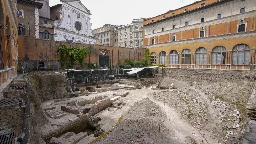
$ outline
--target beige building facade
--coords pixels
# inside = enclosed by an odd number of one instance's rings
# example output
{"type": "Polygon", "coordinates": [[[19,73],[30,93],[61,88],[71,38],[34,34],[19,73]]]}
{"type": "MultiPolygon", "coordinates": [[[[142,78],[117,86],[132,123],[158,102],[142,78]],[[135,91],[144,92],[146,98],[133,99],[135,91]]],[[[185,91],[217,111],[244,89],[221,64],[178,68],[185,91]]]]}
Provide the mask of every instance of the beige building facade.
{"type": "Polygon", "coordinates": [[[122,25],[116,26],[118,25],[105,24],[104,26],[93,30],[93,34],[95,39],[97,40],[97,44],[107,46],[121,47],[130,48],[142,48],[143,46],[143,19],[133,19],[132,23],[127,25],[122,25]]]}
{"type": "Polygon", "coordinates": [[[143,19],[133,19],[132,23],[128,25],[123,26],[119,26],[118,29],[118,45],[119,47],[134,48],[142,48],[143,46],[143,19]]]}
{"type": "Polygon", "coordinates": [[[93,30],[92,32],[97,42],[97,44],[107,46],[112,46],[117,47],[118,45],[118,32],[117,30],[118,26],[109,24],[105,24],[104,26],[93,30]]]}

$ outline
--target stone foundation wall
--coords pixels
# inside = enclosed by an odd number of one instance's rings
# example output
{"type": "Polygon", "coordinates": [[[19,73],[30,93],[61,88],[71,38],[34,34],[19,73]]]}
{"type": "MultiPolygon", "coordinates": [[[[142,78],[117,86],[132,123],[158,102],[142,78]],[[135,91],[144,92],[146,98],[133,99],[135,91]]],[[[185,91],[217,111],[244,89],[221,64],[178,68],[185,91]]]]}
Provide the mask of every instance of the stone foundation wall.
{"type": "Polygon", "coordinates": [[[10,130],[16,133],[17,134],[19,134],[21,132],[23,125],[24,115],[24,111],[22,109],[18,108],[14,108],[12,109],[1,109],[0,112],[0,128],[3,129],[10,130]]]}

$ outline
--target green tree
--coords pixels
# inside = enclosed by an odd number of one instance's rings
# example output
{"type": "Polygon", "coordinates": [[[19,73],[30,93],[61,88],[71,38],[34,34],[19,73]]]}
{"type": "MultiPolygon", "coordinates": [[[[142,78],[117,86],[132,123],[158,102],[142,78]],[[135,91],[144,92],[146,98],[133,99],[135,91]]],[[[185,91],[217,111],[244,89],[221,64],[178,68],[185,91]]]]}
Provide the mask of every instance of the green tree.
{"type": "Polygon", "coordinates": [[[142,60],[142,65],[145,67],[150,65],[150,53],[148,48],[146,48],[144,54],[144,56],[142,60]]]}
{"type": "Polygon", "coordinates": [[[59,62],[60,61],[62,67],[72,68],[75,63],[79,63],[82,66],[84,63],[84,59],[89,53],[89,52],[86,48],[81,46],[79,47],[67,47],[67,45],[63,44],[65,45],[60,45],[58,48],[57,52],[60,56],[59,62]]]}

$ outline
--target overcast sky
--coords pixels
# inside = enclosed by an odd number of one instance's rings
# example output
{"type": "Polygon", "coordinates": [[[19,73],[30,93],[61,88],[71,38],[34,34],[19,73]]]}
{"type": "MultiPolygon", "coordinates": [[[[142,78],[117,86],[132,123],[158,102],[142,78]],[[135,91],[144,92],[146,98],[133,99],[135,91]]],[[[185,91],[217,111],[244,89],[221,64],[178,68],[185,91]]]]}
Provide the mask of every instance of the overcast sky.
{"type": "MultiPolygon", "coordinates": [[[[132,19],[145,18],[153,17],[166,12],[170,10],[176,9],[183,6],[190,4],[199,0],[81,0],[85,7],[86,7],[90,10],[92,14],[91,17],[92,29],[98,28],[104,25],[104,24],[123,25],[130,24],[132,21],[132,19]]],[[[52,6],[60,3],[60,0],[49,0],[50,6],[52,6]]]]}

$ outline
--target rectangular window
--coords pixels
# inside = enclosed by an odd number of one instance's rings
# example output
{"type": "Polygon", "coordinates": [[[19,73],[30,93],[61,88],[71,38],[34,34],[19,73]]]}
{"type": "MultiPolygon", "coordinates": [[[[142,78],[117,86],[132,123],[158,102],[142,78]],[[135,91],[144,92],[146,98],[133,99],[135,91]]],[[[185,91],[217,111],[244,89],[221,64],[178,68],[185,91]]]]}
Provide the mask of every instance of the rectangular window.
{"type": "Polygon", "coordinates": [[[53,34],[50,34],[50,40],[53,40],[54,39],[53,34]]]}
{"type": "Polygon", "coordinates": [[[162,28],[162,33],[164,30],[164,28],[162,28]]]}
{"type": "Polygon", "coordinates": [[[201,18],[201,22],[204,22],[205,21],[204,18],[201,18]]]}
{"type": "Polygon", "coordinates": [[[131,33],[130,35],[130,39],[132,39],[133,38],[131,33]]]}
{"type": "Polygon", "coordinates": [[[155,39],[153,37],[152,40],[152,46],[155,42],[155,39]]]}
{"type": "Polygon", "coordinates": [[[172,41],[176,41],[176,35],[172,35],[172,41]]]}
{"type": "Polygon", "coordinates": [[[185,26],[188,26],[188,22],[185,22],[185,26]]]}
{"type": "Polygon", "coordinates": [[[203,38],[204,36],[204,30],[201,30],[200,33],[200,38],[203,38]]]}
{"type": "Polygon", "coordinates": [[[135,46],[139,46],[139,41],[135,41],[135,46]]]}
{"type": "Polygon", "coordinates": [[[238,27],[238,32],[245,32],[245,24],[240,24],[238,27]]]}
{"type": "Polygon", "coordinates": [[[26,36],[25,35],[25,27],[21,25],[19,26],[18,27],[18,35],[26,36]]]}
{"type": "Polygon", "coordinates": [[[46,19],[44,19],[44,24],[48,24],[48,20],[46,19]]]}
{"type": "Polygon", "coordinates": [[[139,33],[135,33],[135,38],[138,38],[139,37],[139,33]]]}
{"type": "Polygon", "coordinates": [[[130,27],[130,32],[132,32],[132,27],[130,27]]]}
{"type": "Polygon", "coordinates": [[[173,25],[173,29],[175,29],[175,25],[173,25]]]}
{"type": "Polygon", "coordinates": [[[240,13],[245,13],[245,8],[241,8],[240,11],[240,13]]]}
{"type": "Polygon", "coordinates": [[[221,13],[220,15],[219,13],[217,16],[218,19],[221,19],[222,17],[221,13]]]}
{"type": "Polygon", "coordinates": [[[43,33],[40,32],[39,34],[39,38],[42,39],[43,39],[43,33]]]}

